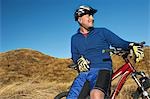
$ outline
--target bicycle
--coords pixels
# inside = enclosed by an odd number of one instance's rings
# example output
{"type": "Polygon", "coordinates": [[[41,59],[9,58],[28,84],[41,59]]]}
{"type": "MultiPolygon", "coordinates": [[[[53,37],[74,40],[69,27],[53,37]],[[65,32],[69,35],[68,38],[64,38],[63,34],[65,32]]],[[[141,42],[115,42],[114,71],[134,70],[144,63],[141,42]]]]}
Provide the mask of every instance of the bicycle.
{"type": "MultiPolygon", "coordinates": [[[[109,98],[110,99],[115,99],[116,97],[119,93],[127,79],[128,76],[131,75],[133,80],[135,81],[138,86],[138,87],[135,92],[134,91],[132,95],[133,99],[140,99],[138,98],[146,99],[150,99],[150,78],[146,76],[147,75],[143,72],[142,71],[138,72],[135,70],[134,66],[133,66],[128,58],[129,54],[132,54],[131,56],[133,56],[133,53],[130,52],[132,51],[126,51],[122,49],[118,48],[114,48],[116,49],[109,49],[103,50],[104,54],[106,52],[113,52],[111,53],[118,55],[123,57],[121,58],[123,58],[125,62],[124,65],[123,65],[112,74],[112,81],[119,77],[120,76],[122,77],[118,79],[120,80],[118,81],[116,86],[114,90],[111,94],[109,98]]],[[[67,96],[68,92],[67,90],[66,92],[62,92],[57,95],[54,99],[60,99],[67,96]]],[[[75,67],[77,67],[75,63],[74,65],[70,65],[70,68],[74,68],[75,70],[79,70],[75,67]]],[[[144,43],[142,42],[143,43],[139,43],[142,47],[144,43]]],[[[89,99],[89,96],[87,96],[88,98],[89,99]]]]}

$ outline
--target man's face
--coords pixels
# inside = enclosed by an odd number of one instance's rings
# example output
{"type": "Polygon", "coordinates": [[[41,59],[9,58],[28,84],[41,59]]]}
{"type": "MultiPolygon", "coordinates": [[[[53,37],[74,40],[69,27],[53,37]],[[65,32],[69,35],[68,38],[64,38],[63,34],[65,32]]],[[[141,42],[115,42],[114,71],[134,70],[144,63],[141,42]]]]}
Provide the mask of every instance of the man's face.
{"type": "Polygon", "coordinates": [[[86,14],[86,15],[81,16],[83,17],[79,17],[79,20],[78,20],[80,24],[87,28],[89,28],[93,27],[94,21],[94,19],[92,15],[86,14]]]}

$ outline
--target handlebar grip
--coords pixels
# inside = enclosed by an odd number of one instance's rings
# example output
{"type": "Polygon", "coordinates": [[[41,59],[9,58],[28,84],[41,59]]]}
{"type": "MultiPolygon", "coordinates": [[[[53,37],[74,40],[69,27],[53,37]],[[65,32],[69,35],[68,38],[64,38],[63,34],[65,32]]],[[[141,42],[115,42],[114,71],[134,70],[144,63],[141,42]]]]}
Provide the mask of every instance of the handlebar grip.
{"type": "Polygon", "coordinates": [[[134,45],[141,46],[143,47],[146,42],[144,41],[140,43],[134,43],[134,45]]]}

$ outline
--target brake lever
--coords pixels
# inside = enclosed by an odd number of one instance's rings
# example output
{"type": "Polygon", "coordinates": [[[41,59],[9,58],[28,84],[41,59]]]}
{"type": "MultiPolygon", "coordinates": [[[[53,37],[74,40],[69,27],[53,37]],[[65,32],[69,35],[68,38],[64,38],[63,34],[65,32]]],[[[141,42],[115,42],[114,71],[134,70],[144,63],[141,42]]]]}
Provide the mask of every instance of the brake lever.
{"type": "Polygon", "coordinates": [[[67,66],[70,68],[71,68],[75,69],[77,66],[77,64],[72,64],[67,66]]]}

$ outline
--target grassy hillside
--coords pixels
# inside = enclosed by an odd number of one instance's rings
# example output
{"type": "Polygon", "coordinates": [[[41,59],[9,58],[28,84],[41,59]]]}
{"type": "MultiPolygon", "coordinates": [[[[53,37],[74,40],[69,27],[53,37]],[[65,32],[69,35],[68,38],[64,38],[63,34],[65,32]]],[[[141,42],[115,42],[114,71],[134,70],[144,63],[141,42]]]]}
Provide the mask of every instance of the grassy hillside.
{"type": "MultiPolygon", "coordinates": [[[[3,53],[0,53],[0,99],[53,99],[54,96],[60,92],[68,89],[72,82],[75,77],[76,77],[77,73],[76,71],[69,68],[67,66],[72,63],[71,59],[62,59],[49,56],[37,51],[29,49],[17,49],[19,50],[14,50],[3,53]]],[[[137,64],[135,64],[135,68],[138,70],[142,70],[146,72],[146,73],[150,75],[150,69],[149,71],[150,65],[150,48],[146,47],[144,51],[145,55],[145,57],[143,61],[137,64]]],[[[119,94],[118,99],[123,97],[130,98],[132,97],[128,97],[131,93],[131,92],[135,90],[135,85],[133,85],[131,78],[128,78],[128,80],[126,84],[124,89],[122,90],[120,96],[119,94]]],[[[119,57],[114,55],[112,56],[113,62],[113,67],[115,71],[121,64],[123,64],[123,60],[119,57]]],[[[115,86],[115,84],[117,82],[113,82],[115,86]]]]}

